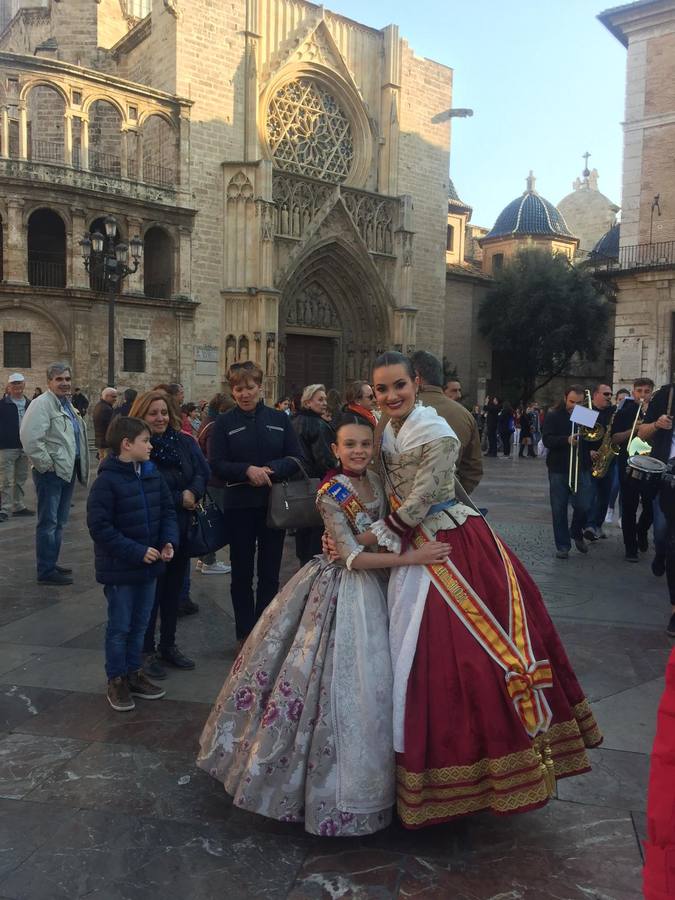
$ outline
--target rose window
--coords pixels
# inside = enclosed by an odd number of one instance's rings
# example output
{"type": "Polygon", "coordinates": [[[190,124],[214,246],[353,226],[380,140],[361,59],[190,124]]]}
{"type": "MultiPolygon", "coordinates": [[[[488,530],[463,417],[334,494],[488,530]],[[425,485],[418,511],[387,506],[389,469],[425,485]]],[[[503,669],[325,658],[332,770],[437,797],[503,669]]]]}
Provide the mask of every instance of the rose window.
{"type": "Polygon", "coordinates": [[[354,156],[352,130],[350,122],[333,95],[314,81],[307,79],[298,79],[287,84],[275,92],[270,101],[267,117],[267,136],[275,165],[282,170],[338,183],[342,182],[349,176],[354,156]]]}

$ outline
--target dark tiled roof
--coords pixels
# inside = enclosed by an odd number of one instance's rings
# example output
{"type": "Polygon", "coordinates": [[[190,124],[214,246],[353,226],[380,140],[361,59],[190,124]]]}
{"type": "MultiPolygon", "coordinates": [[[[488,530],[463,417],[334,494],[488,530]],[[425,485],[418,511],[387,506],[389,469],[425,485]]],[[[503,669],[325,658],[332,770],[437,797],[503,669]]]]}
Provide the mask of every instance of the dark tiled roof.
{"type": "Polygon", "coordinates": [[[452,178],[449,178],[448,191],[448,199],[449,205],[455,209],[459,209],[471,212],[473,208],[461,200],[458,194],[453,181],[452,178]]]}
{"type": "Polygon", "coordinates": [[[468,277],[481,280],[489,281],[493,280],[491,276],[483,272],[479,264],[468,261],[463,264],[446,264],[446,275],[450,275],[467,278],[468,277]]]}
{"type": "Polygon", "coordinates": [[[507,236],[512,234],[560,236],[573,238],[574,236],[569,229],[562,214],[554,205],[534,191],[534,177],[530,174],[528,181],[528,188],[521,197],[515,199],[505,207],[498,217],[493,227],[485,238],[507,236]]]}
{"type": "Polygon", "coordinates": [[[616,223],[599,240],[593,248],[590,254],[590,258],[618,259],[619,255],[620,229],[620,224],[616,223]]]}

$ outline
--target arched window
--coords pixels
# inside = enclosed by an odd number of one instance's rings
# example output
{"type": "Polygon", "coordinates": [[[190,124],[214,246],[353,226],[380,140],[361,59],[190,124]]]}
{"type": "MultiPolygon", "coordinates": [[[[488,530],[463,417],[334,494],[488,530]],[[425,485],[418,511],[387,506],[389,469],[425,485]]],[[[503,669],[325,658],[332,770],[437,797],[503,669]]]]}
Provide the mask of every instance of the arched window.
{"type": "Polygon", "coordinates": [[[447,231],[446,248],[447,252],[454,252],[454,248],[455,230],[453,225],[447,224],[447,231]]]}
{"type": "Polygon", "coordinates": [[[30,285],[58,288],[64,288],[66,284],[66,234],[64,222],[60,216],[51,209],[41,208],[33,212],[29,217],[27,245],[28,253],[28,277],[30,285]]]}
{"type": "MultiPolygon", "coordinates": [[[[93,271],[89,273],[90,289],[94,291],[104,291],[105,287],[103,274],[99,271],[97,272],[93,271]]],[[[103,239],[107,241],[104,217],[100,217],[92,222],[89,230],[90,234],[99,233],[105,238],[103,239]]],[[[127,243],[118,223],[115,239],[115,245],[122,243],[127,243]]]]}
{"type": "Polygon", "coordinates": [[[31,89],[27,98],[28,140],[28,155],[31,160],[63,165],[65,160],[64,151],[64,121],[65,103],[61,93],[48,85],[40,84],[31,89]]]}
{"type": "Polygon", "coordinates": [[[173,290],[173,257],[174,251],[172,239],[163,228],[153,226],[147,230],[144,240],[143,262],[144,270],[144,292],[145,296],[168,299],[171,295],[173,290]]]}
{"type": "Polygon", "coordinates": [[[122,119],[119,111],[113,104],[101,99],[94,101],[89,110],[89,167],[91,171],[119,177],[121,173],[121,144],[122,136],[121,131],[122,119]]]}
{"type": "Polygon", "coordinates": [[[177,160],[177,136],[173,127],[161,116],[151,115],[144,122],[142,128],[143,181],[164,186],[174,186],[177,182],[178,165],[177,160]]]}
{"type": "Polygon", "coordinates": [[[495,273],[501,271],[503,267],[504,263],[504,253],[497,253],[492,256],[492,272],[495,273]]]}

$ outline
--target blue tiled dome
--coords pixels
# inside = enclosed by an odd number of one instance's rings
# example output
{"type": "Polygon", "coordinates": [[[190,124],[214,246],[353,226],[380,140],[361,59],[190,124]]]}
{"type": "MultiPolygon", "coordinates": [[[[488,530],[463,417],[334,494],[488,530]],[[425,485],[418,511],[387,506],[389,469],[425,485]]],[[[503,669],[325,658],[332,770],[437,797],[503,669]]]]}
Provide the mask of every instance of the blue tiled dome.
{"type": "Polygon", "coordinates": [[[610,228],[599,240],[593,248],[590,255],[591,257],[607,259],[619,259],[620,229],[620,224],[617,223],[610,228]]]}
{"type": "Polygon", "coordinates": [[[517,198],[507,205],[498,217],[493,227],[484,239],[508,236],[513,234],[530,235],[559,236],[573,238],[563,216],[555,206],[537,193],[534,188],[534,177],[531,172],[527,182],[527,189],[522,196],[517,198]]]}

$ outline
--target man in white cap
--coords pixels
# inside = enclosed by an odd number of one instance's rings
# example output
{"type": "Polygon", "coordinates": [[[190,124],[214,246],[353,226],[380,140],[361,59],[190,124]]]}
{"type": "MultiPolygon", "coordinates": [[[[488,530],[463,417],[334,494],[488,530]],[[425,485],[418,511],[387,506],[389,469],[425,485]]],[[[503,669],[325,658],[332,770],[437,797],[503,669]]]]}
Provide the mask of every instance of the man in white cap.
{"type": "Polygon", "coordinates": [[[9,377],[5,395],[0,402],[0,521],[4,521],[10,516],[33,516],[34,512],[26,508],[24,501],[24,486],[28,476],[29,461],[22,448],[19,432],[22,420],[30,402],[25,395],[25,377],[20,373],[14,372],[9,377]]]}

